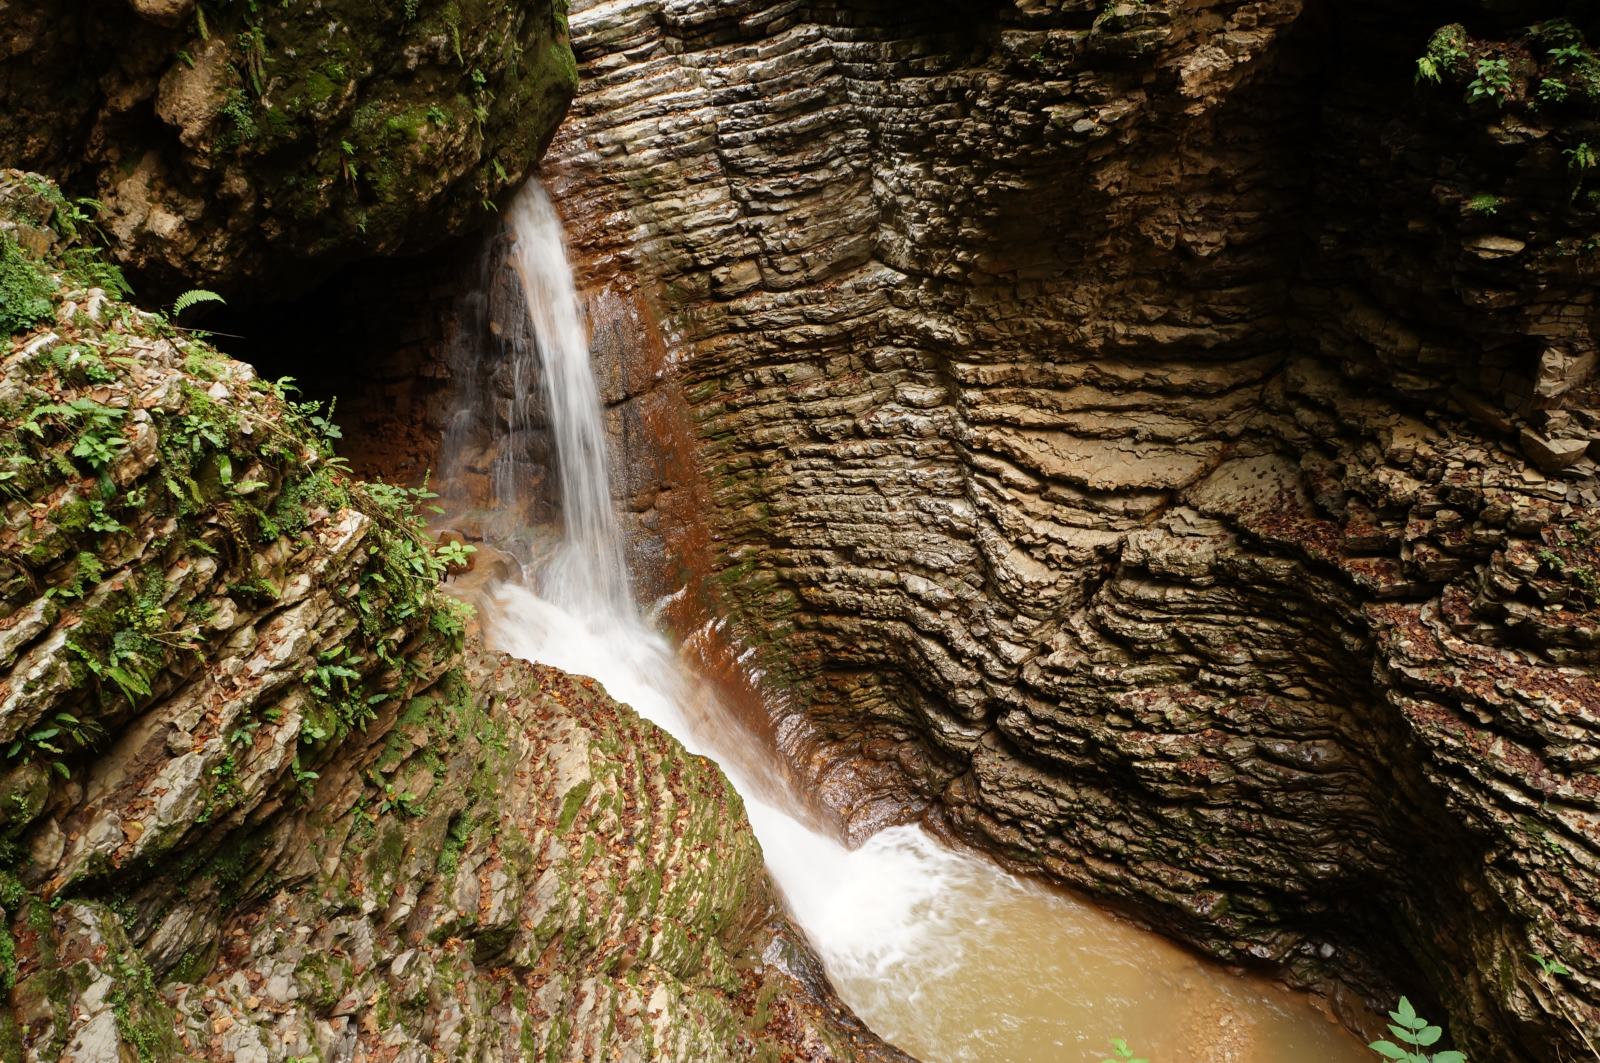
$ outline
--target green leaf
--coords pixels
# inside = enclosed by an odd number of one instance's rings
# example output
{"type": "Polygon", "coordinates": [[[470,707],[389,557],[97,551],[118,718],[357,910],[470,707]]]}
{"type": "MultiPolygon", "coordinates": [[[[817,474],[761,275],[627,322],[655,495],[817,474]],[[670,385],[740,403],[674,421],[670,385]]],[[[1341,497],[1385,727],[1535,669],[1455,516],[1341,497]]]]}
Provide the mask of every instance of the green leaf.
{"type": "Polygon", "coordinates": [[[1439,1040],[1442,1034],[1442,1028],[1435,1025],[1428,1025],[1419,1032],[1414,1043],[1420,1046],[1431,1046],[1439,1040]]]}
{"type": "Polygon", "coordinates": [[[1388,1059],[1400,1061],[1407,1060],[1409,1053],[1389,1041],[1375,1041],[1368,1045],[1369,1049],[1388,1059]]]}
{"type": "Polygon", "coordinates": [[[1465,1055],[1459,1051],[1452,1050],[1434,1054],[1432,1063],[1467,1063],[1465,1055]]]}
{"type": "Polygon", "coordinates": [[[192,289],[181,294],[174,302],[171,313],[175,317],[180,315],[186,310],[198,304],[212,302],[222,304],[226,301],[217,293],[202,289],[192,289]]]}

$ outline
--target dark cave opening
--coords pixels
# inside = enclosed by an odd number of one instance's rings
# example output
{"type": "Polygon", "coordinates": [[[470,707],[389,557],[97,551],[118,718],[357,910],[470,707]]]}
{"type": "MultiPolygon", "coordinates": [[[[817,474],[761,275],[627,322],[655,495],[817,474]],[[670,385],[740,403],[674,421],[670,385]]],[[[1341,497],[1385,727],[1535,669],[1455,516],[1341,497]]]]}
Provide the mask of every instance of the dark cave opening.
{"type": "Polygon", "coordinates": [[[359,475],[415,486],[433,474],[444,423],[449,381],[442,351],[460,298],[475,278],[484,234],[472,231],[422,255],[352,264],[301,296],[241,308],[217,307],[195,317],[216,330],[215,341],[227,353],[252,365],[263,378],[292,378],[302,398],[331,404],[341,433],[339,452],[359,475]]]}

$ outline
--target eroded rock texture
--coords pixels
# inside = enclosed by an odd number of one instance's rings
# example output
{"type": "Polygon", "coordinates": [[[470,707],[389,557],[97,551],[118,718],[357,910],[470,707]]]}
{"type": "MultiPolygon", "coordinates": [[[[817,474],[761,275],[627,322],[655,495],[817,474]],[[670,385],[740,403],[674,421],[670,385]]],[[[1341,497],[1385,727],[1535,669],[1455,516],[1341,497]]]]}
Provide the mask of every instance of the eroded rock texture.
{"type": "Polygon", "coordinates": [[[301,0],[265,3],[134,0],[75,2],[7,4],[0,15],[0,164],[46,172],[79,194],[99,198],[117,259],[153,288],[180,291],[189,286],[221,287],[239,300],[302,290],[350,259],[421,250],[493,211],[492,200],[519,183],[543,150],[571,98],[575,75],[567,37],[564,2],[301,0]]]}
{"type": "Polygon", "coordinates": [[[620,358],[619,439],[646,453],[688,422],[699,480],[663,467],[626,485],[645,524],[669,509],[710,516],[709,559],[750,634],[770,640],[821,743],[813,760],[845,814],[865,819],[911,794],[1002,857],[1130,906],[1219,956],[1282,966],[1301,982],[1350,986],[1373,1001],[1432,987],[1462,1045],[1490,1058],[1520,1058],[1600,1025],[1600,699],[1596,605],[1593,243],[1590,207],[1571,159],[1588,118],[1535,100],[1541,80],[1564,76],[1520,26],[1460,4],[1468,50],[1437,84],[1414,84],[1417,58],[1452,11],[1274,0],[937,4],[622,0],[575,4],[572,27],[583,87],[544,167],[572,227],[604,357],[620,358]],[[1509,56],[1507,92],[1468,103],[1476,61],[1509,56]],[[625,340],[659,326],[668,354],[625,340]],[[1531,955],[1563,961],[1571,976],[1541,974],[1531,955]]]}
{"type": "Polygon", "coordinates": [[[59,246],[61,197],[42,178],[0,173],[0,284],[9,326],[0,350],[0,910],[0,1052],[8,1059],[404,1060],[898,1059],[845,1013],[777,906],[737,795],[717,769],[587,681],[478,650],[466,613],[437,589],[443,565],[401,492],[350,478],[319,433],[321,413],[95,284],[113,279],[94,255],[59,246]]]}

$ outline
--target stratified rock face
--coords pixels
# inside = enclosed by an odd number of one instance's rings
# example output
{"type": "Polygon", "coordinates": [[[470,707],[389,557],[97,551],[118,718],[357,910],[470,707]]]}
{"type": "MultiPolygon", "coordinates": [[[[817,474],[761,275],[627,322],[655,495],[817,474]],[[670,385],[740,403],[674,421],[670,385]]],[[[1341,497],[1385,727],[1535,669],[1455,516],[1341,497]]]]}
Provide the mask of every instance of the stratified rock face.
{"type": "MultiPolygon", "coordinates": [[[[1568,76],[1537,39],[1487,17],[1438,85],[1413,80],[1440,16],[1385,4],[1051,2],[924,5],[617,0],[575,5],[572,26],[584,87],[545,164],[590,289],[602,357],[646,361],[611,334],[642,305],[669,341],[660,374],[623,386],[622,442],[670,405],[693,421],[717,568],[748,630],[775,643],[766,666],[795,680],[837,802],[858,814],[913,794],[1004,858],[1121,901],[1220,956],[1280,965],[1307,983],[1343,982],[1375,1000],[1432,986],[1463,1045],[1498,1059],[1538,1053],[1600,1023],[1600,706],[1593,399],[1585,381],[1595,354],[1591,210],[1573,154],[1587,114],[1535,103],[1541,81],[1568,76]],[[1508,56],[1511,89],[1468,103],[1477,62],[1508,56]],[[1532,956],[1561,961],[1572,975],[1542,974],[1532,956]]],[[[685,483],[629,485],[644,522],[685,483]]]]}
{"type": "Polygon", "coordinates": [[[40,170],[105,203],[102,225],[114,239],[118,261],[164,289],[203,285],[254,298],[305,289],[344,260],[422,248],[493,212],[492,199],[519,183],[537,160],[567,106],[575,80],[562,0],[393,0],[306,0],[194,4],[194,0],[94,1],[62,4],[12,4],[0,15],[0,164],[40,170]]]}
{"type": "Polygon", "coordinates": [[[0,288],[8,326],[0,342],[0,833],[0,1053],[9,1059],[420,1060],[899,1059],[843,1010],[777,906],[737,795],[717,769],[587,681],[475,650],[467,612],[437,588],[444,564],[399,489],[351,479],[319,433],[321,413],[103,288],[118,278],[90,252],[60,246],[63,200],[41,177],[0,172],[0,288]]]}

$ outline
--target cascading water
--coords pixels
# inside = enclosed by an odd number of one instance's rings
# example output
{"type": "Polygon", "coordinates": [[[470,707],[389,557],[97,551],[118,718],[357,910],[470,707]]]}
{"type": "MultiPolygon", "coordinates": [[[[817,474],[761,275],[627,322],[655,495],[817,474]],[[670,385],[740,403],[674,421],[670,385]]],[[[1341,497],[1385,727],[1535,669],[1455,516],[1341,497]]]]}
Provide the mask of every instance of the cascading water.
{"type": "MultiPolygon", "coordinates": [[[[808,824],[765,761],[772,756],[723,713],[708,685],[688,673],[667,641],[649,626],[630,593],[620,526],[612,506],[602,407],[558,215],[541,186],[531,182],[507,212],[513,242],[506,258],[520,285],[528,321],[498,333],[511,374],[512,408],[497,413],[500,432],[529,433],[530,410],[541,406],[553,448],[563,535],[553,548],[540,551],[525,534],[499,542],[522,566],[523,576],[493,588],[485,605],[486,628],[502,650],[600,680],[609,693],[679,738],[690,750],[717,759],[741,795],[775,881],[842,996],[877,1033],[927,1060],[1098,1060],[1112,1035],[1134,1038],[1143,1054],[1168,1063],[1325,1063],[1366,1058],[1352,1040],[1300,1000],[1270,985],[1222,973],[1163,941],[1057,892],[1012,877],[984,860],[944,848],[919,826],[891,827],[853,851],[808,824]]],[[[496,503],[518,513],[535,511],[535,477],[513,457],[496,463],[496,503]]],[[[485,396],[464,387],[458,421],[475,415],[485,396]]]]}

